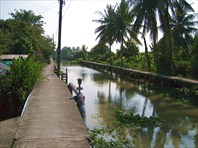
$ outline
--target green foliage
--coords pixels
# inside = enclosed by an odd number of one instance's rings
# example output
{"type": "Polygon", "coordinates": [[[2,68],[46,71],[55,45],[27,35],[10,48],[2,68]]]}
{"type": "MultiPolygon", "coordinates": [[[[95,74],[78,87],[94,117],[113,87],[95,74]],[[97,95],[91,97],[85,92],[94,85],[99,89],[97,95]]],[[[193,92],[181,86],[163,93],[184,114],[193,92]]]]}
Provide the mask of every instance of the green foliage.
{"type": "Polygon", "coordinates": [[[158,117],[154,117],[152,116],[148,118],[146,117],[140,117],[139,115],[135,115],[132,113],[124,113],[124,111],[120,110],[116,110],[114,114],[114,115],[116,119],[115,123],[111,126],[108,126],[100,128],[96,128],[92,130],[89,130],[90,138],[92,141],[93,148],[94,147],[109,148],[113,147],[117,148],[126,147],[132,147],[134,146],[133,142],[133,138],[139,133],[141,132],[143,128],[148,128],[161,127],[164,125],[164,121],[160,120],[158,117]],[[127,137],[128,134],[129,136],[130,134],[131,138],[127,137]]]}
{"type": "Polygon", "coordinates": [[[73,48],[69,47],[65,46],[67,47],[63,47],[61,51],[61,59],[69,61],[75,60],[77,58],[82,58],[82,56],[80,53],[79,55],[80,49],[79,47],[74,48],[76,47],[71,47],[73,48]]]}
{"type": "Polygon", "coordinates": [[[22,102],[25,101],[26,98],[32,89],[36,81],[39,77],[43,66],[43,64],[36,62],[33,58],[29,57],[27,59],[23,59],[21,56],[19,59],[15,59],[12,63],[9,73],[7,75],[3,76],[0,77],[1,82],[0,85],[3,92],[7,93],[11,92],[17,96],[22,102]]]}
{"type": "Polygon", "coordinates": [[[62,48],[61,53],[61,59],[64,64],[65,61],[68,65],[68,63],[73,64],[78,64],[81,59],[83,59],[83,60],[87,58],[87,54],[86,47],[87,46],[83,45],[82,48],[78,47],[67,47],[67,46],[62,48]]]}
{"type": "Polygon", "coordinates": [[[130,140],[126,138],[124,134],[118,137],[114,136],[112,136],[114,131],[114,128],[110,127],[106,127],[108,128],[98,128],[98,129],[96,128],[92,130],[89,130],[90,138],[92,141],[92,143],[93,147],[100,148],[113,148],[111,147],[116,148],[127,147],[131,147],[131,145],[132,145],[130,140]]]}
{"type": "Polygon", "coordinates": [[[41,15],[35,16],[34,12],[30,10],[28,11],[21,9],[19,10],[15,10],[15,13],[11,12],[13,13],[10,13],[10,14],[14,20],[18,20],[24,22],[25,22],[33,26],[36,26],[41,29],[40,30],[41,32],[39,33],[43,33],[44,31],[42,28],[43,23],[45,23],[41,20],[43,17],[41,15]]]}
{"type": "Polygon", "coordinates": [[[91,49],[90,53],[89,51],[89,55],[88,59],[91,60],[98,62],[102,62],[102,61],[106,63],[110,63],[110,58],[111,54],[109,49],[106,45],[102,44],[99,44],[97,45],[91,49]]]}
{"type": "Polygon", "coordinates": [[[176,100],[176,101],[180,102],[184,104],[188,104],[197,106],[198,104],[198,99],[197,101],[198,95],[198,89],[197,87],[189,88],[178,88],[180,87],[173,89],[167,88],[159,91],[163,92],[164,97],[170,97],[176,100]]]}
{"type": "MultiPolygon", "coordinates": [[[[170,19],[170,26],[172,30],[172,36],[174,43],[174,44],[179,50],[189,50],[189,48],[192,42],[193,36],[192,38],[192,33],[196,32],[196,27],[195,27],[197,22],[193,21],[195,19],[195,15],[193,14],[187,14],[189,13],[189,9],[186,8],[184,4],[179,5],[177,6],[175,12],[176,10],[176,15],[172,15],[174,16],[170,19]]],[[[191,9],[190,11],[192,11],[191,9]]],[[[187,52],[189,51],[185,51],[187,52]]]]}
{"type": "Polygon", "coordinates": [[[46,60],[44,61],[49,61],[49,57],[52,51],[53,43],[51,38],[43,35],[44,33],[44,29],[42,28],[44,23],[41,19],[42,19],[42,16],[38,15],[38,16],[34,14],[30,9],[29,11],[23,10],[15,10],[15,13],[11,13],[12,18],[7,20],[0,20],[0,53],[5,54],[33,54],[39,58],[46,60]]]}
{"type": "Polygon", "coordinates": [[[10,77],[7,75],[0,75],[0,90],[3,92],[10,93],[11,91],[11,90],[12,84],[11,86],[12,81],[11,77],[10,77]]]}
{"type": "Polygon", "coordinates": [[[162,127],[164,125],[164,121],[160,120],[158,117],[154,117],[152,116],[148,118],[146,117],[140,117],[139,115],[135,115],[132,113],[124,113],[124,111],[120,110],[116,110],[114,114],[114,115],[116,119],[115,123],[111,126],[108,126],[101,128],[90,130],[89,129],[90,138],[92,141],[93,147],[100,147],[109,148],[114,147],[118,148],[125,147],[133,147],[133,139],[137,134],[141,132],[141,129],[146,128],[162,127]],[[128,133],[129,134],[132,136],[131,138],[127,137],[128,133]]]}
{"type": "Polygon", "coordinates": [[[158,48],[157,52],[158,50],[158,56],[156,60],[156,72],[159,73],[169,75],[172,73],[171,67],[169,63],[169,54],[167,49],[168,47],[166,43],[166,39],[164,36],[158,43],[156,47],[157,50],[158,48]]]}
{"type": "Polygon", "coordinates": [[[194,39],[193,41],[192,48],[192,54],[191,58],[192,72],[191,70],[192,76],[193,78],[198,79],[198,34],[197,34],[194,39]]]}
{"type": "Polygon", "coordinates": [[[117,51],[118,57],[125,58],[129,59],[134,57],[138,55],[139,51],[139,49],[136,44],[132,41],[128,41],[127,43],[126,41],[126,47],[123,46],[122,49],[117,51]]]}
{"type": "Polygon", "coordinates": [[[157,117],[152,116],[150,117],[149,118],[144,116],[145,117],[141,117],[141,116],[137,114],[138,115],[134,115],[131,111],[131,113],[123,113],[125,112],[121,110],[117,110],[116,112],[115,110],[115,116],[116,120],[120,121],[121,123],[133,125],[137,126],[146,127],[158,127],[163,125],[164,121],[161,120],[157,117]]]}
{"type": "MultiPolygon", "coordinates": [[[[103,12],[97,12],[102,17],[99,19],[94,21],[101,24],[96,29],[95,33],[98,33],[97,39],[99,39],[99,44],[104,44],[108,43],[110,50],[114,41],[120,43],[121,49],[116,53],[118,54],[112,57],[113,65],[120,66],[142,70],[150,70],[150,71],[168,75],[178,75],[189,76],[185,73],[192,69],[192,74],[195,79],[197,76],[197,66],[196,45],[193,45],[193,52],[191,52],[191,48],[193,39],[193,34],[197,29],[195,26],[198,22],[193,20],[195,15],[188,12],[194,12],[190,4],[184,0],[180,1],[168,1],[156,0],[152,3],[149,1],[138,1],[134,0],[128,1],[122,0],[120,3],[114,6],[110,5],[107,5],[103,12]],[[152,43],[151,52],[145,55],[144,59],[142,59],[142,55],[138,53],[135,47],[136,45],[131,46],[128,41],[132,41],[138,43],[137,36],[140,32],[138,31],[142,31],[141,36],[145,39],[145,37],[149,32],[152,43]],[[158,42],[158,29],[159,27],[163,34],[163,38],[158,42]],[[157,20],[159,20],[161,25],[160,27],[157,26],[157,20]],[[192,67],[187,61],[190,61],[191,58],[192,67]],[[146,68],[146,62],[148,66],[146,68]]],[[[109,56],[105,56],[106,54],[99,55],[98,53],[93,54],[89,54],[89,59],[96,62],[109,63],[109,56]],[[96,54],[98,54],[98,58],[96,54]]],[[[150,49],[145,48],[145,52],[150,49]]],[[[147,41],[144,40],[145,46],[147,41]]],[[[196,41],[194,44],[198,43],[196,41]]]]}
{"type": "Polygon", "coordinates": [[[191,77],[191,73],[188,72],[191,71],[191,62],[188,60],[177,60],[177,62],[176,60],[174,64],[175,66],[175,74],[181,77],[191,77]]]}

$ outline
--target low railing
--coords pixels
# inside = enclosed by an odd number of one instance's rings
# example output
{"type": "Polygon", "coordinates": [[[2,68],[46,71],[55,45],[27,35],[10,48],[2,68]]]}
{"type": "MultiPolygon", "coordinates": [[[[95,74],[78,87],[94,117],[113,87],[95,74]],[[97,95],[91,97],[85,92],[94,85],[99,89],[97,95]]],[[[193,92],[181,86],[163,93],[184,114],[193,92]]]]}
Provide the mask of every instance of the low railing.
{"type": "Polygon", "coordinates": [[[164,75],[156,73],[143,71],[126,68],[115,66],[111,66],[113,65],[99,63],[95,62],[87,61],[81,61],[81,63],[89,67],[96,68],[103,70],[105,70],[109,71],[114,72],[117,74],[123,74],[127,76],[128,78],[132,78],[138,81],[138,83],[140,79],[143,79],[145,83],[147,80],[149,83],[152,82],[160,84],[163,88],[165,82],[168,86],[174,85],[173,86],[188,87],[190,88],[195,86],[196,88],[198,85],[198,81],[196,80],[189,79],[180,77],[164,75]]]}
{"type": "Polygon", "coordinates": [[[65,82],[67,85],[68,81],[68,72],[66,67],[65,72],[66,73],[62,72],[61,72],[60,76],[61,80],[65,82]]]}
{"type": "MultiPolygon", "coordinates": [[[[79,87],[77,87],[72,83],[70,83],[69,82],[68,87],[72,95],[74,91],[75,94],[77,95],[71,98],[74,98],[77,104],[77,106],[81,115],[82,118],[85,123],[86,119],[85,105],[84,101],[85,103],[85,97],[81,92],[82,89],[84,89],[80,86],[82,82],[82,79],[81,78],[77,79],[78,81],[79,87]]],[[[68,72],[66,67],[65,72],[66,73],[62,72],[60,74],[60,79],[65,82],[66,85],[68,82],[68,72]]],[[[56,74],[57,69],[55,65],[54,70],[56,74]]]]}
{"type": "Polygon", "coordinates": [[[78,81],[79,87],[76,87],[73,83],[69,83],[68,86],[69,89],[72,94],[73,92],[77,95],[75,96],[74,97],[74,98],[77,104],[77,106],[80,112],[82,118],[84,122],[86,121],[86,117],[85,104],[85,97],[81,92],[80,90],[82,90],[82,87],[80,86],[82,81],[82,79],[78,79],[78,81]]]}

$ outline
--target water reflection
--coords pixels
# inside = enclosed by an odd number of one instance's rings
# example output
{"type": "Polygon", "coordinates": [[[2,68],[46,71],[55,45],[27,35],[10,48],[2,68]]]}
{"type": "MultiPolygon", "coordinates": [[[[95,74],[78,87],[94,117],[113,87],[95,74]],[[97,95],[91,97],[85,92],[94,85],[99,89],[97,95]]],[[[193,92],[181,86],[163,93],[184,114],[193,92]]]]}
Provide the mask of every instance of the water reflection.
{"type": "Polygon", "coordinates": [[[82,84],[83,88],[82,92],[86,96],[85,104],[87,120],[87,126],[91,129],[114,123],[114,119],[113,114],[116,108],[123,109],[134,113],[139,115],[148,117],[154,115],[159,117],[167,123],[166,126],[159,128],[148,128],[142,130],[141,134],[137,135],[134,140],[134,144],[138,147],[198,147],[198,108],[188,105],[184,105],[169,98],[155,93],[156,91],[151,89],[145,85],[138,85],[128,81],[122,80],[113,76],[107,75],[102,73],[95,70],[84,67],[78,66],[68,66],[68,72],[69,76],[68,82],[73,82],[77,87],[77,78],[82,78],[83,80],[82,84]]]}

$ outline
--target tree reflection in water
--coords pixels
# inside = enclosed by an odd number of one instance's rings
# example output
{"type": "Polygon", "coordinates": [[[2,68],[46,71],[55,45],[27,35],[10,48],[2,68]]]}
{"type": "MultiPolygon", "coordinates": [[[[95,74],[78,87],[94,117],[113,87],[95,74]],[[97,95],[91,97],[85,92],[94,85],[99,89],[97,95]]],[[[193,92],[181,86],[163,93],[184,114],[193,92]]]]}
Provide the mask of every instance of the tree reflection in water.
{"type": "Polygon", "coordinates": [[[198,108],[193,106],[183,104],[172,99],[167,97],[160,92],[158,88],[154,89],[149,88],[146,84],[139,84],[121,79],[116,75],[111,75],[103,74],[95,70],[84,67],[78,66],[69,66],[68,69],[69,78],[69,82],[77,83],[76,79],[80,77],[84,80],[82,84],[83,88],[83,93],[86,97],[85,105],[86,109],[87,117],[87,126],[92,129],[97,127],[101,127],[107,125],[115,125],[115,120],[113,114],[116,109],[121,109],[132,112],[141,116],[157,116],[161,119],[166,121],[166,125],[162,127],[150,128],[145,128],[139,133],[134,137],[134,133],[133,129],[127,131],[131,136],[136,147],[198,147],[198,108]]]}

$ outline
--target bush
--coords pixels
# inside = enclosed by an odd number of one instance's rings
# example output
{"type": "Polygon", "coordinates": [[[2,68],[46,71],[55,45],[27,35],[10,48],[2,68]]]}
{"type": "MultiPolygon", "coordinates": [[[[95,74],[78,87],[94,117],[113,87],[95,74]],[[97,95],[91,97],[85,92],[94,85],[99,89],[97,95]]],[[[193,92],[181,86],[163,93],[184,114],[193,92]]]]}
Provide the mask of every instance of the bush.
{"type": "Polygon", "coordinates": [[[8,93],[11,92],[17,96],[22,102],[25,101],[25,100],[32,89],[36,81],[40,75],[43,66],[44,65],[40,63],[35,61],[32,57],[29,56],[26,60],[21,57],[17,59],[13,60],[10,70],[8,74],[4,76],[1,76],[0,79],[1,83],[0,84],[1,89],[4,93],[8,93]]]}

